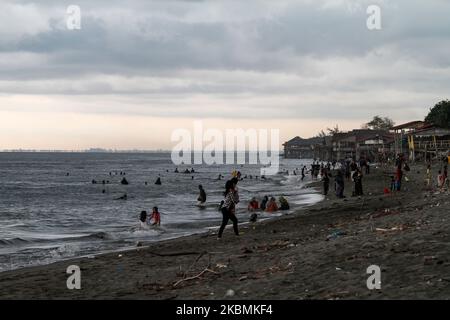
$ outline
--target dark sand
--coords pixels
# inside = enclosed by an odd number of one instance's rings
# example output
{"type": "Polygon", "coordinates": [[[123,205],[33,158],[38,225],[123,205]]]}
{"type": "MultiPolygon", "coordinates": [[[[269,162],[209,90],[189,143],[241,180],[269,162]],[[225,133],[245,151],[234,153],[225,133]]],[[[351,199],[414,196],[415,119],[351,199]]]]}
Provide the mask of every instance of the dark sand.
{"type": "Polygon", "coordinates": [[[333,193],[324,201],[292,215],[275,220],[241,227],[242,236],[236,238],[228,228],[219,242],[214,235],[198,235],[159,243],[122,253],[101,255],[94,258],[82,258],[36,267],[0,273],[0,299],[24,298],[39,299],[55,298],[70,299],[315,299],[450,299],[450,198],[448,193],[438,193],[424,189],[424,169],[420,166],[412,166],[412,172],[407,175],[411,181],[404,183],[404,191],[391,195],[383,195],[383,188],[389,185],[389,178],[384,176],[380,168],[363,179],[366,196],[360,199],[351,197],[351,183],[347,182],[346,189],[347,200],[337,200],[333,193]],[[81,290],[67,290],[66,285],[66,268],[73,263],[81,267],[81,290]],[[382,290],[369,290],[366,285],[368,267],[373,264],[381,266],[382,290]],[[345,234],[327,241],[327,236],[338,230],[345,234]],[[224,297],[230,288],[235,292],[234,296],[224,297]]]}

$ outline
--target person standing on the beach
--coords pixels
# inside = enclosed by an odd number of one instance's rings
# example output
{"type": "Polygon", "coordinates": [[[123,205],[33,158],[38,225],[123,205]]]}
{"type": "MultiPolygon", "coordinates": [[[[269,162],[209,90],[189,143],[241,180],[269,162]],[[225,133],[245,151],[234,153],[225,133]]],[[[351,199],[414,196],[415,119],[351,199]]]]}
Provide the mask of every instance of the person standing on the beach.
{"type": "Polygon", "coordinates": [[[205,204],[207,196],[206,197],[206,193],[202,185],[198,185],[200,186],[198,187],[200,192],[199,196],[197,200],[198,200],[198,205],[203,206],[205,204]]]}
{"type": "Polygon", "coordinates": [[[426,186],[429,187],[430,187],[432,175],[431,174],[431,165],[429,164],[427,165],[426,176],[426,186]]]}
{"type": "Polygon", "coordinates": [[[237,192],[235,188],[236,185],[233,179],[226,182],[225,189],[226,189],[224,194],[225,198],[221,210],[223,217],[222,223],[219,230],[218,235],[218,239],[221,239],[224,230],[230,219],[233,223],[234,234],[239,235],[238,226],[238,221],[235,212],[235,207],[239,200],[237,192]]]}
{"type": "Polygon", "coordinates": [[[363,194],[362,178],[362,174],[361,170],[358,169],[354,174],[353,178],[354,182],[354,195],[357,196],[362,196],[363,194]]]}
{"type": "Polygon", "coordinates": [[[339,198],[344,198],[344,178],[343,174],[341,170],[338,170],[337,175],[335,179],[335,186],[336,196],[339,198]]]}
{"type": "Polygon", "coordinates": [[[346,180],[350,180],[351,176],[351,174],[350,161],[347,160],[345,164],[345,177],[348,179],[346,180]]]}
{"type": "Polygon", "coordinates": [[[351,179],[353,179],[354,173],[357,171],[358,167],[357,163],[356,162],[352,160],[352,161],[350,165],[350,175],[351,179]]]}
{"type": "Polygon", "coordinates": [[[397,167],[395,178],[396,182],[396,189],[397,191],[401,191],[401,185],[403,177],[403,172],[400,164],[400,166],[397,167]]]}
{"type": "Polygon", "coordinates": [[[303,181],[305,177],[305,170],[307,169],[306,166],[303,166],[301,172],[302,177],[301,180],[303,181]]]}
{"type": "Polygon", "coordinates": [[[324,170],[323,177],[322,177],[324,192],[325,197],[328,194],[329,188],[330,179],[328,174],[328,170],[324,170]]]}
{"type": "Polygon", "coordinates": [[[445,182],[445,178],[444,175],[440,169],[438,172],[437,181],[438,190],[439,189],[442,191],[444,187],[445,182]]]}

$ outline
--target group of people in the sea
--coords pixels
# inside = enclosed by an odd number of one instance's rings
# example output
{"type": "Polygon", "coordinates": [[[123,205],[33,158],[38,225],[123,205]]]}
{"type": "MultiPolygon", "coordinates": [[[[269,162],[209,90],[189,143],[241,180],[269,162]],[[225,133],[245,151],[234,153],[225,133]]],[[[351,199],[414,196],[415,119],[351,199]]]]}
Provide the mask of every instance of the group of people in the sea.
{"type": "MultiPolygon", "coordinates": [[[[224,198],[219,205],[219,210],[222,215],[222,222],[217,235],[218,239],[221,238],[227,224],[231,221],[233,225],[233,230],[236,235],[239,235],[238,220],[236,213],[236,205],[240,202],[239,191],[237,186],[239,182],[243,180],[241,173],[237,171],[233,171],[231,175],[231,179],[227,180],[225,184],[225,189],[223,194],[224,198]]],[[[252,198],[248,205],[248,210],[251,214],[250,221],[254,223],[257,219],[257,211],[272,213],[281,210],[289,210],[290,206],[287,200],[284,196],[279,196],[278,201],[272,196],[264,196],[259,202],[256,197],[252,198]]],[[[154,226],[160,226],[161,222],[161,216],[157,207],[154,207],[151,216],[148,216],[146,211],[142,211],[140,215],[140,227],[147,229],[149,225],[154,226]]],[[[205,207],[207,199],[207,194],[202,184],[198,186],[199,193],[197,199],[197,206],[201,207],[205,207]]],[[[126,200],[126,194],[124,196],[126,200]]]]}
{"type": "Polygon", "coordinates": [[[268,196],[264,196],[260,203],[254,196],[251,200],[248,205],[248,211],[253,212],[258,211],[258,210],[267,212],[272,213],[281,210],[289,210],[290,208],[289,204],[287,200],[284,196],[280,196],[278,199],[278,203],[277,204],[276,198],[272,196],[269,198],[268,196]]]}
{"type": "Polygon", "coordinates": [[[152,214],[150,215],[147,214],[147,211],[141,211],[140,218],[140,226],[142,229],[146,229],[151,226],[160,226],[161,222],[161,215],[159,211],[158,207],[154,206],[152,210],[152,214]]]}

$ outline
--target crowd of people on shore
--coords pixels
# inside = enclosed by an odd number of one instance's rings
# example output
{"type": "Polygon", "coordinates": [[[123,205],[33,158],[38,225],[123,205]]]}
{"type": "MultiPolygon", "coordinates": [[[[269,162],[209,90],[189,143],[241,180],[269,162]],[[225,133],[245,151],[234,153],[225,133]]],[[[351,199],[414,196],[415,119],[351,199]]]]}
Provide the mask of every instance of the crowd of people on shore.
{"type": "MultiPolygon", "coordinates": [[[[362,156],[358,161],[353,158],[340,161],[326,162],[313,161],[309,169],[305,164],[293,170],[283,170],[280,174],[300,176],[302,182],[309,173],[312,181],[321,181],[323,185],[323,194],[328,197],[330,190],[330,183],[334,177],[334,193],[339,200],[346,197],[344,193],[346,185],[349,181],[353,185],[351,196],[360,197],[364,195],[363,186],[363,176],[370,174],[370,163],[362,156]]],[[[239,171],[235,170],[231,173],[231,178],[225,184],[224,198],[218,207],[222,215],[222,222],[218,232],[218,238],[220,239],[227,224],[231,220],[235,234],[239,235],[236,207],[240,201],[238,187],[238,182],[247,179],[257,179],[259,176],[244,175],[239,171]]],[[[277,197],[265,195],[261,198],[254,197],[248,202],[247,211],[250,215],[250,223],[258,220],[258,213],[273,213],[279,211],[290,210],[289,201],[283,196],[277,197]]],[[[404,156],[400,154],[394,159],[395,171],[386,173],[390,179],[390,185],[384,189],[384,194],[402,191],[402,181],[409,181],[406,173],[411,170],[404,156]]],[[[450,189],[450,183],[448,177],[448,164],[443,162],[434,180],[431,163],[427,166],[425,183],[428,188],[437,187],[438,190],[450,189]]],[[[161,226],[161,215],[157,207],[154,207],[151,215],[147,215],[147,211],[142,211],[139,219],[142,229],[151,226],[161,226]]],[[[197,198],[197,206],[205,209],[207,198],[206,191],[202,185],[198,185],[199,194],[197,198]]],[[[174,173],[195,173],[194,169],[187,169],[181,172],[176,168],[174,173]]],[[[128,185],[124,172],[120,172],[122,178],[120,184],[128,185]]],[[[161,185],[161,179],[158,175],[155,185],[161,185]]],[[[125,194],[116,200],[127,200],[127,195],[125,194]]],[[[221,173],[217,180],[226,179],[221,173]]],[[[109,184],[109,181],[102,181],[102,184],[109,184]]],[[[93,179],[92,184],[99,183],[93,179]]],[[[262,175],[261,180],[266,179],[262,175]]]]}

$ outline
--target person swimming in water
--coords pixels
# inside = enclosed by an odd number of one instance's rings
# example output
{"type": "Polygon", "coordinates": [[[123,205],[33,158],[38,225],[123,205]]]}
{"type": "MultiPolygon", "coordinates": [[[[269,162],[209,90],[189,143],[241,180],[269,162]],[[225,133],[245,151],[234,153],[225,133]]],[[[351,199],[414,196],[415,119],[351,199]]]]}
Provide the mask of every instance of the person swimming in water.
{"type": "Polygon", "coordinates": [[[249,203],[248,206],[248,211],[255,211],[259,209],[259,204],[255,197],[253,197],[249,203]]]}
{"type": "Polygon", "coordinates": [[[200,206],[204,206],[204,205],[206,201],[206,197],[207,199],[206,193],[202,185],[199,185],[198,188],[199,188],[199,192],[200,192],[199,196],[197,200],[198,200],[198,205],[200,206]]]}
{"type": "Polygon", "coordinates": [[[161,216],[159,210],[158,212],[158,207],[154,206],[156,207],[153,207],[153,211],[151,217],[150,216],[150,221],[154,220],[153,221],[152,225],[155,226],[160,226],[161,220],[161,216]]]}
{"type": "Polygon", "coordinates": [[[139,221],[140,219],[140,227],[143,229],[147,229],[148,226],[147,221],[147,212],[145,211],[141,211],[140,217],[139,221]]]}
{"type": "Polygon", "coordinates": [[[124,195],[120,197],[115,199],[116,200],[127,200],[127,194],[125,193],[124,195]]]}
{"type": "Polygon", "coordinates": [[[121,180],[121,184],[124,185],[128,185],[129,183],[125,177],[121,180]]]}
{"type": "Polygon", "coordinates": [[[287,199],[282,196],[280,196],[279,199],[280,204],[280,208],[278,209],[283,210],[289,210],[290,208],[289,204],[287,200],[287,199]]]}
{"type": "Polygon", "coordinates": [[[161,185],[162,184],[161,179],[162,178],[158,177],[155,183],[155,185],[161,185]]]}
{"type": "Polygon", "coordinates": [[[268,203],[266,208],[266,212],[274,212],[278,211],[278,206],[276,202],[276,199],[273,197],[271,197],[270,201],[268,203]]]}

